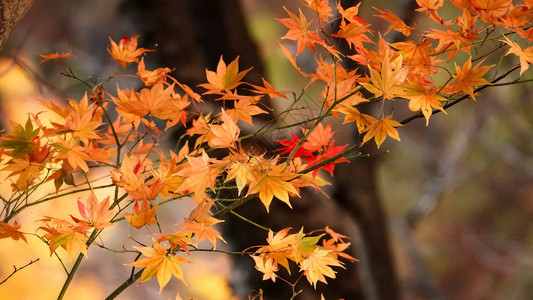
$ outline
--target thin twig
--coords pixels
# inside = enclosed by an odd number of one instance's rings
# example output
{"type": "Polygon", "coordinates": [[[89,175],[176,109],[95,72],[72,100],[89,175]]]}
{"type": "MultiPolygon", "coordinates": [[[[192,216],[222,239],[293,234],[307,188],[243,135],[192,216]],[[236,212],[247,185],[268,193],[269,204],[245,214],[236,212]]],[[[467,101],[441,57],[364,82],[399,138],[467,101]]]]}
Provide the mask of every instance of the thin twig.
{"type": "Polygon", "coordinates": [[[39,261],[39,258],[36,259],[31,261],[25,265],[21,267],[19,267],[17,268],[14,264],[13,267],[14,269],[12,273],[6,277],[3,281],[0,282],[0,286],[1,285],[4,283],[16,273],[21,270],[38,261],[39,261]]]}

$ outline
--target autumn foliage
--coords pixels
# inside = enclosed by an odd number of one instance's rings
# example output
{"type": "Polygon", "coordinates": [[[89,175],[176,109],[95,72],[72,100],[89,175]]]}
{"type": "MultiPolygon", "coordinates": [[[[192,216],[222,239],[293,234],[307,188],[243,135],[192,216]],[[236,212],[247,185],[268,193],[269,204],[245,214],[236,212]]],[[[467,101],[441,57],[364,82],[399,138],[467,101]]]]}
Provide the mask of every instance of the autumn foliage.
{"type": "MultiPolygon", "coordinates": [[[[117,42],[110,37],[109,56],[119,64],[117,71],[102,81],[93,84],[68,72],[69,77],[86,82],[91,88],[78,98],[59,103],[42,100],[42,113],[30,114],[24,124],[13,123],[10,130],[0,137],[0,171],[11,181],[12,190],[1,195],[0,238],[17,240],[40,239],[53,256],[67,256],[79,265],[90,247],[105,247],[98,240],[120,222],[127,222],[142,235],[152,234],[152,244],[127,249],[139,254],[139,258],[126,265],[136,268],[126,286],[137,280],[141,283],[156,277],[161,291],[173,276],[186,283],[187,275],[180,266],[194,260],[193,251],[215,250],[225,241],[218,225],[235,209],[251,201],[260,201],[270,214],[272,201],[280,201],[291,207],[304,187],[320,191],[334,173],[336,164],[349,162],[348,158],[360,156],[363,144],[374,143],[379,150],[389,138],[400,141],[401,127],[418,118],[425,118],[427,126],[433,115],[467,99],[475,100],[479,92],[519,70],[518,77],[526,72],[533,61],[533,47],[523,46],[533,42],[533,1],[513,2],[509,0],[417,0],[418,10],[434,24],[432,30],[421,32],[415,24],[407,24],[391,11],[376,9],[376,16],[391,23],[382,33],[358,16],[359,4],[346,8],[326,0],[305,0],[303,8],[277,20],[288,29],[280,46],[285,56],[306,81],[306,87],[317,86],[322,92],[315,99],[321,109],[306,123],[282,124],[245,133],[243,125],[253,125],[255,115],[279,114],[265,104],[265,99],[284,102],[299,101],[299,94],[279,91],[264,79],[261,86],[245,82],[250,66],[240,67],[238,58],[221,57],[216,70],[206,70],[206,82],[191,88],[173,78],[171,68],[145,69],[152,50],[138,47],[139,36],[123,38],[117,42]],[[32,206],[62,198],[77,202],[78,210],[66,215],[43,216],[35,220],[41,227],[34,233],[27,232],[17,218],[32,206]],[[277,151],[254,153],[243,146],[242,141],[281,128],[293,128],[290,139],[276,140],[277,151]],[[175,219],[175,228],[157,229],[158,214],[171,201],[193,201],[194,207],[185,219],[175,219]],[[358,128],[358,142],[350,146],[335,143],[335,132],[326,118],[332,117],[358,128]],[[491,62],[491,51],[472,52],[493,39],[507,56],[516,57],[517,64],[509,67],[491,62]],[[168,150],[159,143],[164,131],[181,127],[185,133],[175,150],[168,150]],[[134,75],[144,86],[138,90],[115,83],[114,78],[134,75]],[[56,191],[39,199],[27,197],[48,182],[53,182],[56,191]],[[109,183],[96,184],[88,178],[97,169],[105,170],[109,183]],[[315,67],[303,66],[297,58],[308,52],[315,56],[315,67]],[[438,13],[444,5],[453,6],[457,16],[444,18],[438,13]],[[410,109],[412,116],[402,120],[394,114],[401,106],[410,109]],[[93,191],[109,187],[114,192],[101,199],[93,191]],[[233,190],[237,196],[234,200],[221,198],[221,190],[233,190]],[[88,196],[81,199],[73,195],[72,186],[76,192],[89,191],[88,196]],[[220,103],[216,111],[206,105],[208,101],[220,103]],[[345,68],[347,62],[358,65],[356,69],[345,68]]],[[[335,278],[336,270],[349,267],[355,260],[347,250],[350,243],[346,237],[327,227],[322,229],[265,228],[265,244],[239,250],[249,255],[264,278],[282,284],[292,272],[300,273],[314,287],[335,278]]],[[[72,53],[42,55],[42,62],[55,59],[76,59],[72,53]]],[[[74,268],[60,293],[61,299],[75,273],[74,268]]],[[[125,281],[129,276],[129,270],[124,272],[125,281]]]]}

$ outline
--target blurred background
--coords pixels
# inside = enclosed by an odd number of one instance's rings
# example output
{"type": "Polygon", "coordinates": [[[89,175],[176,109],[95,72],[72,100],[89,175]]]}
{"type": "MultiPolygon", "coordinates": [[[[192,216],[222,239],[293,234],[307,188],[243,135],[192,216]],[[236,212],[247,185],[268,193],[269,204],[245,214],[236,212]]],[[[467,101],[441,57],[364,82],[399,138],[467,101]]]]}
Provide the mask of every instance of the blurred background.
{"type": "MultiPolygon", "coordinates": [[[[401,142],[387,141],[379,151],[369,146],[362,151],[373,155],[337,166],[336,175],[325,190],[329,197],[305,190],[300,198],[292,200],[293,210],[278,202],[273,203],[268,216],[259,201],[238,209],[239,213],[275,230],[290,227],[310,231],[327,226],[351,238],[351,254],[361,261],[347,264],[328,285],[319,284],[315,291],[304,282],[296,287],[304,290],[298,299],[334,299],[532,299],[533,289],[533,85],[527,84],[495,87],[483,91],[474,102],[469,100],[447,110],[448,115],[439,114],[432,117],[427,128],[424,119],[418,119],[399,129],[401,142]]],[[[215,69],[221,54],[227,62],[239,56],[241,70],[253,66],[246,81],[258,84],[263,76],[278,89],[299,92],[307,82],[296,74],[276,43],[287,29],[273,18],[286,18],[284,6],[295,13],[302,6],[299,1],[265,0],[93,1],[37,0],[24,19],[15,29],[0,56],[0,112],[2,128],[9,128],[9,119],[24,123],[27,113],[43,111],[37,100],[63,101],[67,98],[80,99],[85,91],[82,84],[59,74],[70,67],[82,78],[104,79],[116,69],[116,63],[110,61],[106,50],[110,37],[118,42],[123,36],[141,35],[138,46],[157,50],[145,58],[148,70],[158,67],[176,68],[171,76],[192,87],[205,81],[205,69],[215,69]],[[42,63],[37,53],[59,53],[71,51],[78,58],[42,63]]],[[[290,299],[291,287],[279,281],[274,285],[261,279],[250,257],[208,253],[191,257],[195,262],[184,268],[187,287],[173,279],[159,297],[156,280],[130,287],[117,299],[174,299],[177,290],[186,299],[247,299],[251,291],[262,289],[266,299],[290,299]]],[[[56,297],[66,276],[56,257],[50,257],[47,245],[30,239],[30,247],[4,238],[0,250],[0,280],[12,272],[14,265],[20,266],[38,257],[40,261],[17,273],[0,287],[0,299],[52,299],[56,297]]],[[[117,254],[91,248],[65,299],[103,299],[129,276],[130,268],[122,265],[134,261],[132,254],[117,254]]],[[[415,1],[407,0],[363,1],[359,16],[370,24],[373,31],[385,30],[389,24],[375,16],[374,7],[392,10],[410,24],[426,25],[421,13],[413,13],[415,1]]],[[[229,218],[221,229],[234,252],[265,242],[266,233],[239,220],[229,218]]],[[[20,217],[19,223],[28,224],[46,215],[68,214],[76,210],[76,198],[63,199],[52,207],[40,206],[20,217]]],[[[103,235],[105,245],[117,249],[134,246],[123,231],[149,242],[148,232],[140,233],[123,224],[103,235]]],[[[183,201],[160,209],[161,224],[169,233],[193,205],[183,201]]],[[[289,132],[273,131],[252,143],[267,152],[277,147],[272,140],[289,138],[289,132]]],[[[336,126],[336,146],[351,143],[357,138],[355,128],[336,126]]],[[[283,124],[306,119],[313,108],[309,106],[278,120],[283,124]]],[[[271,104],[279,114],[291,104],[288,100],[274,99],[271,104]]],[[[313,56],[305,51],[297,61],[312,68],[313,56]]],[[[180,133],[174,132],[166,136],[169,149],[180,133]]],[[[405,108],[395,112],[399,120],[412,114],[405,108]]],[[[2,176],[1,194],[9,193],[10,187],[2,176]]],[[[119,86],[136,85],[137,81],[120,79],[119,86]]],[[[274,116],[263,116],[257,126],[269,121],[274,116]]],[[[311,88],[308,99],[320,99],[311,88]]],[[[529,69],[522,78],[531,78],[533,74],[529,69]]],[[[114,93],[115,85],[107,85],[108,92],[114,93]]],[[[109,170],[102,170],[96,177],[104,177],[109,170]]],[[[399,37],[392,34],[387,37],[390,42],[399,37]]],[[[509,56],[505,62],[516,63],[509,56]]]]}

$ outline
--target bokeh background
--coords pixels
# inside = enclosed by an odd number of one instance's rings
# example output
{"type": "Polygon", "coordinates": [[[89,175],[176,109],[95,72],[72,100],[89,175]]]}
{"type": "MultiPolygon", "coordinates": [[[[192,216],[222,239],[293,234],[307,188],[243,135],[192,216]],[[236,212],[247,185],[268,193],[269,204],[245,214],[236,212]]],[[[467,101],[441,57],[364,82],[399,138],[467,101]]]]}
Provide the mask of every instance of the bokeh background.
{"type": "MultiPolygon", "coordinates": [[[[530,299],[533,293],[533,98],[531,83],[491,88],[483,91],[476,102],[466,101],[431,119],[429,128],[421,118],[400,129],[401,142],[387,141],[378,152],[370,147],[363,150],[373,155],[337,167],[336,176],[325,190],[329,197],[308,190],[292,201],[294,210],[274,202],[267,217],[260,202],[240,208],[238,212],[276,230],[286,227],[316,229],[327,225],[352,238],[351,254],[361,261],[347,264],[328,285],[319,284],[316,291],[299,284],[304,291],[297,299],[320,299],[320,292],[328,299],[530,299]]],[[[277,43],[287,30],[273,18],[286,18],[283,6],[294,12],[302,4],[298,1],[266,0],[92,1],[37,1],[14,31],[0,56],[0,115],[3,128],[9,128],[9,119],[24,123],[27,113],[43,110],[36,100],[63,101],[67,98],[80,99],[85,91],[80,83],[59,74],[70,67],[82,78],[105,79],[117,66],[110,61],[106,50],[110,37],[117,41],[124,36],[140,35],[140,47],[158,49],[146,58],[147,68],[164,67],[176,68],[172,75],[182,82],[194,87],[205,80],[205,68],[214,69],[222,54],[227,62],[238,56],[241,68],[255,67],[246,78],[254,84],[264,77],[280,90],[300,91],[307,83],[290,68],[277,43]],[[39,64],[41,58],[36,53],[71,52],[78,58],[39,64]]],[[[245,299],[252,290],[264,289],[266,299],[289,299],[291,288],[279,281],[276,285],[261,281],[261,274],[253,269],[253,261],[248,257],[209,254],[194,255],[195,263],[185,267],[186,287],[173,278],[160,296],[156,280],[128,288],[118,299],[174,299],[177,290],[186,299],[245,299]]],[[[13,265],[20,266],[37,257],[41,260],[15,275],[0,287],[0,299],[55,299],[66,276],[56,257],[50,257],[47,245],[30,237],[29,245],[5,239],[0,244],[0,280],[12,272],[13,265]]],[[[131,254],[115,254],[92,247],[65,299],[103,299],[129,276],[130,268],[123,265],[134,260],[131,254]]],[[[375,16],[373,6],[393,10],[410,24],[426,25],[421,13],[413,13],[413,0],[391,0],[387,1],[363,1],[359,15],[376,30],[385,29],[389,24],[375,16]]],[[[265,233],[239,220],[230,219],[222,228],[224,236],[237,251],[264,242],[265,233]]],[[[51,206],[40,206],[20,217],[19,223],[29,224],[45,215],[75,212],[78,196],[62,199],[51,206]]],[[[140,234],[122,224],[102,237],[106,246],[117,249],[134,245],[125,235],[133,234],[149,242],[148,233],[140,234]]],[[[183,201],[161,209],[161,224],[169,230],[187,214],[192,204],[183,201]]],[[[256,147],[270,151],[276,146],[271,140],[288,138],[288,132],[277,131],[253,142],[256,147]]],[[[354,128],[337,127],[336,144],[342,145],[355,140],[354,128]]],[[[305,120],[313,106],[283,116],[279,124],[305,120]]],[[[280,113],[291,104],[278,98],[271,103],[280,113]]],[[[312,55],[304,52],[298,62],[312,64],[312,55]]],[[[1,194],[10,193],[9,183],[2,177],[1,194]]],[[[170,148],[179,132],[167,135],[166,143],[170,148]]],[[[120,87],[139,83],[121,78],[120,87]]],[[[309,90],[309,103],[319,95],[309,90]]],[[[94,178],[105,176],[109,170],[101,170],[94,178]]],[[[394,114],[408,116],[411,112],[399,110],[394,114]]],[[[507,56],[503,62],[517,63],[507,56]]],[[[530,69],[522,77],[532,78],[530,69]]]]}

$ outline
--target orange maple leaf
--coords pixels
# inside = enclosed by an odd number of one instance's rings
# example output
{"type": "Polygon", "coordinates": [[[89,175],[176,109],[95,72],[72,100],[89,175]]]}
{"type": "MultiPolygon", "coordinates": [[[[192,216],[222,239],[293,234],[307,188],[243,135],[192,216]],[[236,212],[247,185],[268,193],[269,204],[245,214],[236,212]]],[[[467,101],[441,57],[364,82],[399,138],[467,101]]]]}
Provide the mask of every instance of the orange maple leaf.
{"type": "Polygon", "coordinates": [[[222,171],[218,165],[217,167],[218,160],[209,158],[206,152],[202,149],[201,156],[197,157],[191,156],[187,156],[188,165],[178,172],[177,175],[186,178],[181,187],[187,187],[188,190],[194,191],[193,197],[196,199],[201,199],[205,189],[209,187],[214,191],[217,177],[222,171]]]}
{"type": "Polygon", "coordinates": [[[426,126],[428,125],[430,116],[432,115],[432,110],[433,108],[441,110],[442,112],[446,114],[444,110],[441,105],[441,101],[446,101],[447,99],[418,85],[412,84],[404,87],[404,94],[400,96],[409,100],[409,109],[412,111],[416,111],[420,110],[423,114],[426,119],[426,126]]]}
{"type": "Polygon", "coordinates": [[[305,0],[304,3],[306,6],[315,11],[318,13],[320,21],[324,21],[327,22],[329,18],[329,17],[333,16],[331,13],[332,10],[333,12],[333,8],[329,6],[329,0],[305,0]]]}
{"type": "Polygon", "coordinates": [[[208,142],[210,147],[217,148],[224,148],[235,147],[235,143],[240,140],[238,138],[240,131],[240,129],[230,116],[227,115],[223,109],[221,117],[222,124],[218,125],[212,125],[210,129],[213,136],[208,142]]]}
{"type": "Polygon", "coordinates": [[[395,127],[403,126],[398,122],[390,118],[393,116],[388,116],[384,119],[376,120],[369,125],[365,130],[366,133],[363,139],[363,144],[370,140],[372,138],[374,138],[378,149],[386,138],[387,135],[399,141],[400,141],[399,135],[395,127]]]}
{"type": "MultiPolygon", "coordinates": [[[[331,130],[331,123],[328,123],[325,127],[320,123],[309,135],[307,138],[307,141],[302,144],[302,147],[306,150],[313,152],[317,151],[323,148],[328,146],[331,142],[334,134],[331,130]]],[[[305,135],[308,130],[302,129],[305,135]]]]}
{"type": "Polygon", "coordinates": [[[4,222],[0,222],[0,239],[7,238],[12,238],[13,240],[17,240],[21,239],[27,243],[27,240],[23,232],[22,232],[18,230],[22,227],[21,226],[17,221],[14,221],[13,225],[9,225],[9,224],[4,222]]]}
{"type": "Polygon", "coordinates": [[[501,40],[506,43],[510,46],[510,47],[506,55],[513,54],[517,55],[519,57],[520,61],[521,68],[520,75],[524,72],[529,68],[529,64],[533,63],[533,47],[530,47],[523,49],[515,42],[511,41],[505,37],[505,40],[501,40]]]}
{"type": "Polygon", "coordinates": [[[370,26],[366,23],[364,24],[356,20],[352,21],[353,22],[346,23],[345,19],[342,19],[339,27],[340,29],[334,34],[332,36],[340,38],[344,38],[349,45],[350,49],[353,45],[356,48],[364,48],[362,42],[370,43],[374,43],[367,37],[366,33],[371,31],[366,27],[370,26]]]}
{"type": "Polygon", "coordinates": [[[469,95],[474,100],[476,100],[474,94],[473,88],[482,85],[493,85],[482,77],[487,71],[491,69],[494,65],[486,66],[480,66],[483,61],[472,67],[471,57],[467,60],[461,69],[455,62],[456,75],[454,77],[455,80],[449,88],[448,90],[452,93],[456,93],[463,92],[469,95]]]}
{"type": "Polygon", "coordinates": [[[137,74],[140,79],[144,82],[146,86],[152,86],[159,82],[164,81],[166,80],[167,74],[171,72],[173,70],[169,68],[159,68],[152,71],[146,70],[145,67],[144,59],[143,57],[138,65],[138,72],[137,74]]]}
{"type": "Polygon", "coordinates": [[[254,88],[255,89],[251,91],[258,94],[263,94],[267,95],[271,98],[278,97],[287,98],[286,94],[288,94],[291,92],[281,91],[276,91],[276,89],[269,83],[263,78],[262,79],[264,87],[259,86],[251,84],[248,84],[254,88]]]}
{"type": "Polygon", "coordinates": [[[86,201],[86,204],[85,204],[78,200],[78,209],[82,218],[85,220],[88,226],[101,230],[106,227],[114,225],[114,224],[108,221],[115,215],[115,211],[109,209],[109,196],[100,202],[97,199],[95,194],[91,193],[86,201]]]}
{"type": "Polygon", "coordinates": [[[206,69],[206,75],[208,83],[198,85],[208,90],[204,94],[210,94],[214,93],[217,94],[223,91],[228,91],[234,89],[243,83],[240,81],[252,68],[239,72],[239,66],[238,62],[239,56],[228,65],[224,62],[222,55],[218,63],[216,72],[210,71],[206,69]]]}
{"type": "Polygon", "coordinates": [[[133,214],[126,213],[124,217],[132,226],[138,229],[145,225],[149,226],[158,222],[155,218],[157,210],[157,204],[151,208],[149,202],[144,199],[140,208],[137,201],[133,208],[133,214]]]}
{"type": "Polygon", "coordinates": [[[140,279],[140,283],[147,281],[156,276],[160,287],[160,293],[165,285],[167,284],[172,276],[176,277],[185,283],[182,270],[180,264],[189,263],[189,261],[184,258],[167,252],[166,246],[164,247],[159,243],[153,240],[153,247],[133,247],[140,251],[147,258],[142,258],[132,263],[126,265],[140,268],[144,268],[143,272],[140,279]]]}
{"type": "Polygon", "coordinates": [[[289,16],[289,18],[277,18],[276,20],[280,22],[290,30],[281,39],[286,39],[293,40],[297,42],[297,51],[296,55],[298,55],[305,50],[306,47],[308,47],[313,51],[315,51],[315,43],[323,43],[319,36],[317,32],[309,30],[309,27],[312,21],[307,21],[306,16],[299,9],[299,16],[297,16],[284,7],[285,10],[289,16]]]}
{"type": "Polygon", "coordinates": [[[218,231],[211,227],[223,221],[215,218],[211,216],[203,215],[205,216],[200,216],[193,219],[190,218],[186,219],[186,222],[178,224],[184,226],[178,233],[186,234],[190,233],[194,235],[196,242],[197,246],[202,240],[207,239],[212,244],[214,249],[216,249],[216,240],[219,239],[226,242],[218,231]]]}
{"type": "Polygon", "coordinates": [[[116,60],[120,63],[123,68],[125,68],[127,63],[136,62],[138,63],[139,61],[137,57],[142,54],[146,52],[153,51],[148,49],[142,48],[137,49],[137,39],[141,36],[138,35],[131,38],[131,39],[125,36],[121,39],[118,45],[109,37],[109,39],[112,47],[107,49],[107,50],[111,56],[111,58],[116,60]]]}
{"type": "Polygon", "coordinates": [[[391,30],[395,30],[401,33],[406,36],[409,36],[412,30],[414,30],[414,27],[408,26],[403,22],[400,18],[390,11],[383,11],[376,8],[373,9],[375,9],[382,14],[374,16],[379,17],[386,20],[390,22],[391,24],[388,29],[385,33],[385,35],[391,31],[391,30]]]}
{"type": "Polygon", "coordinates": [[[58,52],[51,54],[42,54],[38,53],[38,55],[44,58],[40,63],[41,64],[46,61],[56,59],[60,59],[69,57],[76,58],[76,56],[72,55],[72,51],[70,51],[65,53],[59,54],[58,52]]]}
{"type": "Polygon", "coordinates": [[[252,116],[260,114],[266,114],[267,112],[260,108],[256,105],[249,99],[243,99],[234,103],[234,109],[228,109],[224,112],[229,116],[236,122],[241,121],[248,123],[253,126],[252,120],[252,116]]]}

